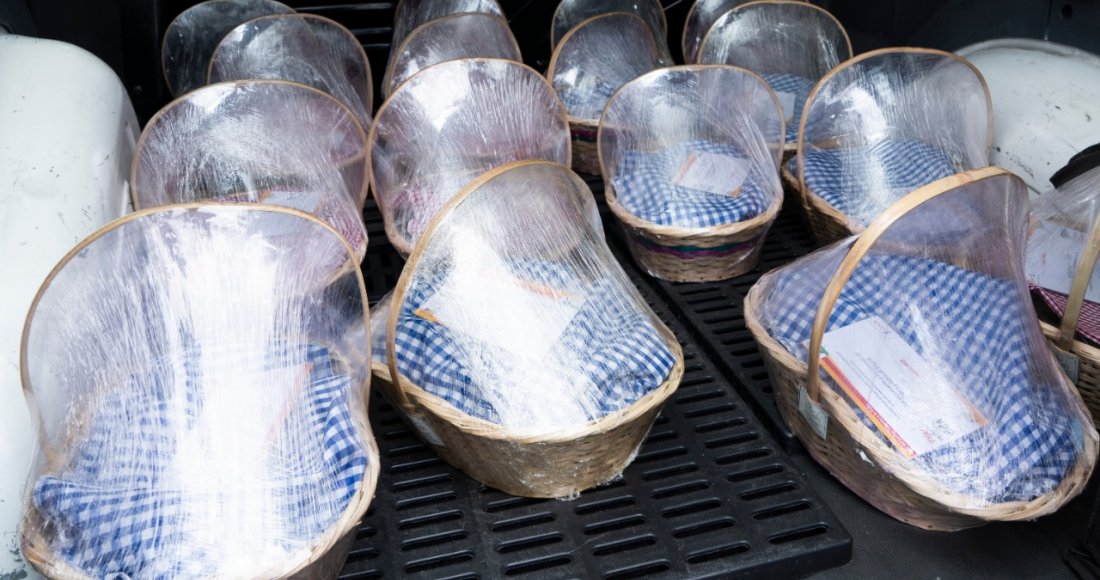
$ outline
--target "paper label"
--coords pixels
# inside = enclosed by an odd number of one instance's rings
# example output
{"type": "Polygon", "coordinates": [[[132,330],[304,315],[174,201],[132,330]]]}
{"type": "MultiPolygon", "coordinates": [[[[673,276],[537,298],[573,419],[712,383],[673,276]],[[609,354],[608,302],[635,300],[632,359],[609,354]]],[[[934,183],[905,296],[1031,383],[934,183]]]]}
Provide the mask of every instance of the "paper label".
{"type": "Polygon", "coordinates": [[[799,398],[798,405],[800,414],[804,417],[813,430],[820,438],[825,439],[827,434],[828,414],[819,404],[814,402],[810,399],[804,386],[799,386],[799,398]]]}
{"type": "Polygon", "coordinates": [[[1054,344],[1050,344],[1050,348],[1054,354],[1057,361],[1072,383],[1076,385],[1079,377],[1079,360],[1077,356],[1063,350],[1054,344]]]}
{"type": "Polygon", "coordinates": [[[745,159],[721,154],[706,152],[692,152],[684,161],[674,179],[675,185],[708,193],[726,196],[736,195],[748,175],[750,167],[749,161],[745,159]]]}
{"type": "Polygon", "coordinates": [[[794,121],[796,96],[794,93],[782,92],[776,92],[779,101],[786,121],[788,123],[794,121]]]}
{"type": "Polygon", "coordinates": [[[986,424],[986,420],[941,373],[915,351],[908,343],[880,318],[872,317],[824,334],[821,352],[821,365],[884,435],[907,457],[911,459],[950,443],[971,433],[986,424]]]}
{"type": "MultiPolygon", "coordinates": [[[[1049,223],[1042,223],[1031,236],[1026,257],[1026,271],[1029,282],[1046,289],[1068,295],[1078,266],[1078,262],[1087,239],[1087,233],[1049,223]]],[[[1100,302],[1100,269],[1093,271],[1085,296],[1086,301],[1100,302]]]]}
{"type": "Polygon", "coordinates": [[[494,270],[453,274],[417,312],[420,317],[445,326],[472,339],[502,348],[520,357],[540,360],[558,341],[584,304],[582,297],[532,281],[524,280],[505,272],[494,270]],[[492,308],[492,312],[471,312],[471,308],[492,308]]]}

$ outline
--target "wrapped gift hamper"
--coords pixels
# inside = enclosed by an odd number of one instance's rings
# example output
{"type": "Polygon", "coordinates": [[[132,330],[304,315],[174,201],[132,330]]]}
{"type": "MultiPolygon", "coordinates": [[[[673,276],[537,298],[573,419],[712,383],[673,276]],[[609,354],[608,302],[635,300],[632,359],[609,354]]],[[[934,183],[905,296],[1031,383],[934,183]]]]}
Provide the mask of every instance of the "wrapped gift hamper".
{"type": "Polygon", "coordinates": [[[378,452],[368,424],[369,338],[361,333],[366,315],[366,297],[358,258],[336,230],[303,212],[279,207],[241,204],[173,207],[139,212],[116,221],[77,246],[50,274],[29,311],[21,353],[23,383],[39,427],[38,455],[28,486],[22,537],[23,555],[35,568],[50,578],[335,578],[374,492],[379,470],[378,452]]]}
{"type": "Polygon", "coordinates": [[[684,62],[690,64],[698,62],[698,56],[699,50],[707,33],[718,19],[729,11],[754,0],[695,0],[691,5],[687,13],[681,40],[682,51],[684,62]]]}
{"type": "Polygon", "coordinates": [[[380,206],[388,237],[402,256],[407,256],[438,210],[469,183],[492,168],[522,159],[542,159],[568,164],[570,160],[569,131],[561,103],[545,79],[528,66],[512,61],[480,58],[454,60],[431,66],[402,84],[380,108],[369,136],[369,154],[372,164],[371,186],[380,206]]]}
{"type": "Polygon", "coordinates": [[[206,83],[209,62],[215,48],[222,38],[234,28],[247,21],[265,15],[294,13],[292,8],[274,0],[205,0],[183,11],[169,25],[162,40],[161,53],[161,64],[166,82],[173,95],[178,96],[202,86],[206,83]]]}
{"type": "Polygon", "coordinates": [[[752,2],[731,10],[720,16],[706,34],[699,49],[698,62],[702,64],[725,64],[739,66],[760,74],[776,93],[783,107],[786,121],[786,151],[793,153],[797,146],[797,136],[803,108],[811,90],[818,80],[835,67],[852,56],[851,44],[842,25],[827,11],[806,2],[791,0],[765,0],[752,2]]]}
{"type": "Polygon", "coordinates": [[[608,204],[614,215],[622,222],[633,258],[650,274],[667,280],[689,282],[727,279],[755,268],[765,236],[780,210],[783,196],[778,174],[785,124],[777,98],[761,77],[742,68],[720,65],[693,65],[655,70],[628,83],[611,98],[601,119],[598,137],[599,153],[608,204]]]}
{"type": "Polygon", "coordinates": [[[1096,423],[1100,423],[1100,299],[1100,273],[1095,268],[1100,249],[1100,146],[1094,146],[1074,157],[1068,165],[1053,176],[1050,181],[1057,187],[1033,200],[1032,231],[1029,241],[1026,266],[1028,281],[1040,312],[1043,331],[1056,347],[1061,362],[1069,377],[1077,386],[1096,423]]]}
{"type": "Polygon", "coordinates": [[[291,207],[317,215],[338,230],[350,242],[359,257],[365,254],[367,237],[360,211],[366,192],[366,138],[353,112],[333,97],[309,86],[281,81],[246,81],[211,85],[192,92],[167,105],[149,121],[137,145],[131,181],[136,209],[196,201],[257,202],[291,207]]]}
{"type": "Polygon", "coordinates": [[[796,158],[790,161],[814,235],[822,245],[859,232],[884,209],[916,188],[959,172],[987,166],[992,133],[990,97],[984,79],[972,65],[957,55],[932,49],[898,48],[868,52],[845,62],[823,77],[807,98],[802,117],[796,158]]]}
{"type": "MultiPolygon", "coordinates": [[[[393,49],[401,46],[409,35],[419,27],[431,21],[455,14],[474,13],[483,13],[504,17],[504,11],[496,0],[398,0],[394,13],[393,34],[390,45],[393,49]]],[[[390,72],[399,53],[397,50],[391,50],[387,66],[386,77],[390,77],[390,72]]]]}
{"type": "Polygon", "coordinates": [[[386,320],[385,368],[375,368],[384,392],[406,415],[417,431],[442,457],[477,480],[511,494],[534,497],[566,497],[617,477],[633,458],[665,400],[676,390],[683,372],[683,357],[676,339],[647,306],[607,248],[592,194],[582,180],[563,165],[544,161],[520,161],[488,172],[448,203],[417,243],[391,298],[372,315],[386,320]]]}
{"type": "Polygon", "coordinates": [[[336,22],[320,16],[300,14],[282,14],[253,19],[231,30],[216,47],[210,60],[207,76],[209,83],[256,79],[292,81],[319,89],[333,96],[353,111],[365,131],[370,127],[372,106],[372,84],[370,66],[362,45],[350,31],[336,22]]]}
{"type": "Polygon", "coordinates": [[[611,13],[627,13],[636,15],[642,19],[650,29],[654,38],[667,54],[667,23],[663,8],[659,0],[562,0],[555,9],[550,30],[552,48],[556,48],[571,30],[590,18],[611,13]]]}
{"type": "Polygon", "coordinates": [[[564,104],[568,115],[573,144],[573,168],[580,172],[596,174],[600,171],[596,142],[599,119],[609,99],[622,85],[647,72],[671,64],[671,60],[664,55],[659,44],[642,19],[630,13],[610,13],[590,18],[568,32],[555,48],[546,76],[564,104]]]}
{"type": "Polygon", "coordinates": [[[382,84],[384,93],[389,96],[397,86],[421,70],[438,63],[464,58],[486,57],[511,60],[522,62],[520,50],[506,20],[499,15],[488,13],[461,13],[433,20],[420,26],[409,34],[401,45],[395,49],[395,57],[382,84]]]}
{"type": "Polygon", "coordinates": [[[958,530],[991,521],[1027,520],[1051,513],[1082,491],[1094,467],[1098,438],[1084,404],[1052,354],[1035,317],[1024,276],[1024,256],[1028,222],[1027,189],[1020,179],[1000,168],[985,168],[938,180],[899,200],[874,219],[862,234],[820,250],[762,277],[745,298],[745,319],[765,359],[783,418],[817,461],[861,497],[896,519],[930,530],[958,530]]]}

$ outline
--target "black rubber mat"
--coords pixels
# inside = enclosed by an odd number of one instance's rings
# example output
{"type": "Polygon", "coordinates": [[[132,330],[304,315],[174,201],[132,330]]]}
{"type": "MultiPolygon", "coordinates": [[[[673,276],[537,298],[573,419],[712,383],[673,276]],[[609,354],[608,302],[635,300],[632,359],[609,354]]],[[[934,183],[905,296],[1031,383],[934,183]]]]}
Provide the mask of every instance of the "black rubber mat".
{"type": "MultiPolygon", "coordinates": [[[[375,393],[370,416],[384,462],[376,496],[361,528],[341,579],[390,577],[459,578],[521,576],[542,577],[628,578],[651,577],[679,578],[727,575],[762,577],[797,577],[844,564],[851,558],[851,537],[816,494],[742,400],[675,320],[651,289],[641,283],[641,291],[684,343],[686,371],[681,387],[665,407],[637,457],[621,479],[569,501],[518,498],[484,487],[445,463],[413,434],[390,404],[375,393]]],[[[368,207],[368,229],[372,238],[364,268],[372,303],[393,286],[402,262],[385,240],[376,210],[368,207]]],[[[637,282],[642,277],[628,262],[627,269],[637,282]]]]}

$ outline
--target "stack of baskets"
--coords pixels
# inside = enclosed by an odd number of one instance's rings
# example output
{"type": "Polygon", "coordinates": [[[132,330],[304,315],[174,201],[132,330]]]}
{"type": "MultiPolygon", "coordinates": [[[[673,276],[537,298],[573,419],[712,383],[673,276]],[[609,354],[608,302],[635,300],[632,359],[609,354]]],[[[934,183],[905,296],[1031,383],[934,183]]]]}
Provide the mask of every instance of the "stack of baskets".
{"type": "Polygon", "coordinates": [[[990,521],[1027,520],[1051,513],[1082,491],[1095,464],[1098,438],[1082,400],[1051,355],[1029,303],[1022,260],[1028,225],[1026,187],[1018,178],[999,168],[985,168],[938,180],[899,200],[875,218],[861,235],[823,249],[762,277],[745,300],[745,321],[761,348],[784,420],[821,464],[859,495],[894,518],[931,530],[957,530],[990,521]]]}
{"type": "Polygon", "coordinates": [[[611,98],[601,119],[598,138],[600,159],[608,205],[623,224],[631,253],[640,266],[654,276],[673,281],[692,282],[728,279],[755,268],[764,239],[779,211],[783,197],[777,173],[784,141],[784,118],[779,103],[762,78],[743,69],[721,65],[696,65],[655,70],[626,84],[611,98]]]}

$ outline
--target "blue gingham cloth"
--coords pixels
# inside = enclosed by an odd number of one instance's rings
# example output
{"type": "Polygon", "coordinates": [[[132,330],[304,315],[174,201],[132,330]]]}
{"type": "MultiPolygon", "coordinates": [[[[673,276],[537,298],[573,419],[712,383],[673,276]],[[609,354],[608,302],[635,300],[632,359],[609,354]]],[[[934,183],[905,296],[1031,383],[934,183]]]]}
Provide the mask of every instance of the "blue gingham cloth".
{"type": "Polygon", "coordinates": [[[783,111],[792,120],[786,127],[786,143],[793,146],[797,142],[799,126],[806,101],[815,83],[807,78],[796,75],[786,74],[766,74],[762,76],[771,89],[777,93],[787,93],[792,95],[794,100],[793,112],[783,111]]]}
{"type": "Polygon", "coordinates": [[[806,184],[813,193],[844,214],[868,221],[905,193],[937,180],[956,174],[957,168],[948,155],[930,144],[911,140],[883,140],[865,148],[855,149],[808,149],[803,151],[805,158],[804,167],[806,184]],[[876,176],[875,187],[893,190],[868,192],[867,176],[876,176]],[[874,201],[868,195],[873,193],[881,195],[892,193],[892,199],[874,201]]]}
{"type": "Polygon", "coordinates": [[[162,362],[150,372],[131,377],[127,388],[118,389],[98,407],[86,440],[64,471],[39,477],[33,488],[33,502],[47,526],[54,531],[51,547],[65,562],[95,578],[168,578],[224,575],[216,546],[207,545],[220,531],[215,529],[206,534],[191,525],[196,510],[224,504],[229,514],[243,492],[275,503],[265,509],[278,517],[282,527],[279,550],[291,551],[307,548],[339,519],[361,484],[368,458],[348,410],[349,377],[337,367],[328,348],[314,345],[293,348],[269,358],[269,362],[311,364],[307,384],[298,396],[306,398],[274,433],[279,449],[287,449],[291,441],[300,448],[300,458],[273,457],[267,460],[278,479],[270,482],[270,488],[197,493],[184,491],[172,474],[173,458],[180,441],[203,417],[203,381],[198,356],[162,362]]]}
{"type": "MultiPolygon", "coordinates": [[[[587,286],[586,300],[554,346],[539,364],[557,373],[584,375],[591,383],[592,389],[584,394],[584,421],[598,419],[632,404],[664,383],[675,364],[674,356],[646,314],[618,297],[623,295],[609,279],[601,279],[587,286]]],[[[399,371],[413,383],[448,402],[466,414],[497,424],[504,424],[498,406],[523,407],[529,391],[540,386],[532,384],[516,385],[515,393],[495,394],[483,386],[472,370],[473,366],[494,368],[507,377],[509,365],[534,364],[530,361],[521,361],[498,346],[478,344],[474,355],[467,348],[475,338],[461,335],[446,326],[445,321],[431,322],[415,313],[436,293],[436,288],[428,278],[417,277],[409,287],[398,320],[395,343],[399,371]],[[479,356],[482,360],[472,361],[471,356],[479,356]]],[[[522,279],[557,288],[577,288],[584,284],[565,269],[549,263],[528,262],[512,264],[513,274],[522,279]]],[[[501,316],[522,316],[522,313],[500,313],[501,316]]],[[[542,412],[538,409],[529,409],[532,416],[542,412]]],[[[508,424],[515,429],[526,425],[508,424]]]]}
{"type": "Polygon", "coordinates": [[[579,119],[595,121],[600,118],[608,102],[619,87],[603,81],[595,81],[583,87],[562,88],[558,94],[567,112],[571,116],[579,119]]]}
{"type": "Polygon", "coordinates": [[[693,228],[706,228],[749,220],[764,212],[778,194],[757,185],[756,175],[750,171],[737,196],[714,194],[677,185],[674,179],[691,153],[714,153],[739,158],[744,157],[737,148],[730,145],[698,140],[681,143],[657,152],[627,151],[618,165],[613,182],[618,203],[629,213],[654,224],[693,228]]]}
{"type": "MultiPolygon", "coordinates": [[[[953,374],[946,375],[989,421],[973,433],[912,459],[949,489],[996,503],[1031,500],[1056,488],[1078,459],[1082,430],[1062,395],[1063,385],[1032,372],[1033,362],[1026,327],[1033,314],[1013,283],[932,260],[872,253],[865,257],[845,287],[829,319],[828,330],[841,328],[873,316],[879,316],[921,355],[928,353],[929,339],[936,341],[935,364],[953,374]]],[[[812,256],[774,273],[762,317],[768,332],[790,352],[805,361],[812,322],[825,287],[838,264],[839,255],[826,253],[830,264],[812,256]]],[[[822,370],[821,377],[839,393],[844,393],[822,370]]],[[[874,426],[853,403],[852,408],[873,431],[874,426]]]]}

